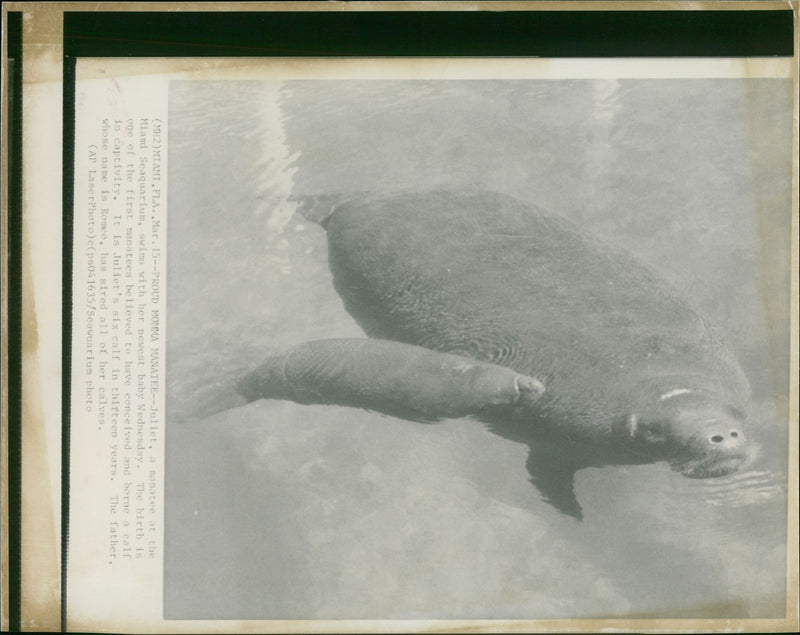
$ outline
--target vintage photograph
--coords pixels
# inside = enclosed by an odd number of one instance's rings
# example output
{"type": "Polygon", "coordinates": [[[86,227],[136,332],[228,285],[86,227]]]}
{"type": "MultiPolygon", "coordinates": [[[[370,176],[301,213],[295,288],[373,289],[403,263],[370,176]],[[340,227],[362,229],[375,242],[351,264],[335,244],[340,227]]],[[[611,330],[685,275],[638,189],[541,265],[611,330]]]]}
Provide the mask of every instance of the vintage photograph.
{"type": "Polygon", "coordinates": [[[98,3],[11,2],[3,5],[2,273],[3,402],[0,447],[0,625],[4,630],[80,632],[793,632],[797,630],[797,205],[797,2],[512,2],[98,3]]]}
{"type": "Polygon", "coordinates": [[[164,617],[168,619],[415,619],[782,618],[786,610],[790,246],[793,83],[787,79],[597,79],[422,80],[172,81],[169,85],[166,300],[166,412],[164,617]]]}

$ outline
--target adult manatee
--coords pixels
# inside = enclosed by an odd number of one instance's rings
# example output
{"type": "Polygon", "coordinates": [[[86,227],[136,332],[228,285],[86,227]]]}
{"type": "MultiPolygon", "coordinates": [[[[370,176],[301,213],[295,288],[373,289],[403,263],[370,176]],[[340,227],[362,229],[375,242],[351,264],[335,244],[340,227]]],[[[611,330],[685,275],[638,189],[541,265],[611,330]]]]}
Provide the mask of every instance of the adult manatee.
{"type": "Polygon", "coordinates": [[[528,471],[543,497],[563,512],[579,517],[582,513],[573,493],[573,473],[582,467],[664,461],[688,477],[712,477],[734,472],[748,456],[745,428],[750,386],[727,345],[704,317],[665,282],[630,255],[588,237],[568,221],[498,193],[438,191],[408,194],[303,198],[301,211],[326,227],[333,282],[347,309],[372,339],[313,341],[271,358],[237,384],[242,401],[268,397],[363,407],[406,418],[431,421],[444,417],[472,415],[485,421],[496,434],[529,444],[528,471]]]}

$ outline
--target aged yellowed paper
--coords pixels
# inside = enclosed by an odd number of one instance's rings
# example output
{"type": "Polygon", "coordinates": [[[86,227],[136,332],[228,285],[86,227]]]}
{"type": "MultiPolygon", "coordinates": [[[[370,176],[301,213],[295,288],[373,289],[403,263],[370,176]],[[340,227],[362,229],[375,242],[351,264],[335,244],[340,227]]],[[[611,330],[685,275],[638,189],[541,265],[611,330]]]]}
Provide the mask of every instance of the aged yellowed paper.
{"type": "MultiPolygon", "coordinates": [[[[75,98],[70,489],[66,608],[68,630],[341,632],[466,630],[543,631],[617,629],[632,631],[789,630],[796,621],[796,432],[796,370],[797,270],[797,59],[284,60],[208,59],[78,59],[75,98]],[[525,472],[526,448],[492,435],[475,421],[416,424],[350,409],[264,401],[187,424],[170,417],[178,408],[274,351],[319,337],[363,337],[329,284],[324,230],[297,212],[297,197],[331,193],[476,188],[503,192],[560,214],[631,252],[725,321],[757,382],[759,416],[774,422],[775,439],[756,468],[719,486],[691,483],[665,468],[616,467],[578,471],[576,491],[585,513],[581,524],[539,502],[525,472]],[[637,221],[615,206],[644,204],[647,214],[639,230],[621,233],[637,221]]],[[[61,89],[56,14],[30,11],[32,67],[26,87],[26,226],[30,240],[26,343],[27,425],[23,442],[28,518],[36,518],[23,554],[37,575],[23,580],[29,628],[57,628],[60,618],[60,352],[60,183],[61,89]]]]}

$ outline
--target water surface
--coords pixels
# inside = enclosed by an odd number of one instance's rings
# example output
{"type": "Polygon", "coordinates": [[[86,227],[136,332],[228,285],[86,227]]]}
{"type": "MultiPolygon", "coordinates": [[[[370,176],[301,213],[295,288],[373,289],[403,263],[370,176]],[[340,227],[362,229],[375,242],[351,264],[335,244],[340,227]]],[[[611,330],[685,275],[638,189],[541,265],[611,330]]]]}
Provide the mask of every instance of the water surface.
{"type": "Polygon", "coordinates": [[[792,83],[775,80],[596,81],[320,82],[175,82],[170,92],[166,535],[165,614],[173,618],[564,618],[604,616],[697,617],[775,617],[784,615],[786,502],[785,493],[788,375],[788,274],[792,83]],[[477,187],[505,192],[576,221],[589,231],[638,255],[711,316],[730,336],[753,387],[762,456],[744,473],[720,479],[690,481],[661,464],[582,470],[576,476],[576,493],[585,513],[581,523],[541,501],[525,468],[527,447],[491,434],[477,421],[459,420],[429,426],[353,409],[264,400],[187,425],[169,420],[169,412],[207,385],[288,346],[314,338],[363,336],[332,287],[324,230],[293,212],[290,194],[429,189],[477,187]],[[784,241],[763,242],[774,224],[785,224],[784,241]]]}

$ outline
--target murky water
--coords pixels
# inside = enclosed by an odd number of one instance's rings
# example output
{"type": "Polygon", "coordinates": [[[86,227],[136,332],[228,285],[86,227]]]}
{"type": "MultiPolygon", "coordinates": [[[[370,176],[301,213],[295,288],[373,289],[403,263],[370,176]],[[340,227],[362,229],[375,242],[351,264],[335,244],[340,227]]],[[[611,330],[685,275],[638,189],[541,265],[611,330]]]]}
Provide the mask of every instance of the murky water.
{"type": "Polygon", "coordinates": [[[491,434],[477,421],[459,420],[429,426],[346,408],[262,401],[191,424],[167,423],[165,611],[169,618],[562,618],[595,616],[768,617],[784,614],[786,421],[788,383],[788,275],[791,133],[791,83],[775,80],[605,81],[174,83],[171,90],[169,148],[168,412],[218,380],[287,346],[315,338],[363,336],[332,287],[324,230],[294,213],[288,195],[346,191],[478,187],[505,192],[570,218],[654,266],[728,331],[752,383],[762,455],[745,473],[709,480],[686,480],[663,464],[582,470],[576,476],[576,493],[585,513],[581,523],[544,503],[527,479],[527,447],[491,434]],[[786,226],[777,242],[768,236],[775,223],[786,226]]]}

